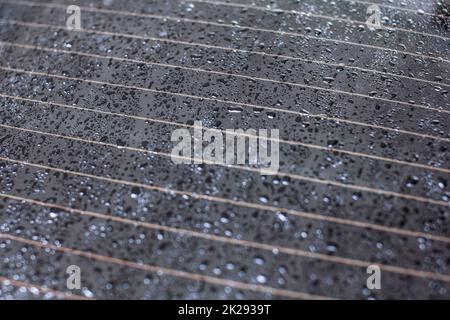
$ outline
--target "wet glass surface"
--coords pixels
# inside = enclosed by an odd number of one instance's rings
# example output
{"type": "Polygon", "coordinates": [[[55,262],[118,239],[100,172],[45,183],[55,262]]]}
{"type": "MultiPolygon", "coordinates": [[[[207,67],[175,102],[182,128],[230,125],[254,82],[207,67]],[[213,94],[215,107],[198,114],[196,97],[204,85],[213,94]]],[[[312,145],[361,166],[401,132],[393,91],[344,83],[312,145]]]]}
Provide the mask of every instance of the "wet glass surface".
{"type": "Polygon", "coordinates": [[[353,1],[341,0],[122,1],[0,1],[0,298],[43,299],[80,297],[102,299],[254,299],[318,298],[383,299],[450,299],[450,196],[449,187],[450,165],[450,5],[448,1],[388,0],[353,1]],[[203,164],[175,164],[170,157],[173,146],[171,135],[178,128],[190,128],[199,120],[206,129],[279,129],[279,173],[261,176],[258,167],[203,164]],[[381,265],[382,281],[380,291],[366,288],[368,265],[381,265]],[[81,8],[81,30],[67,30],[67,5],[75,4],[81,8]],[[66,268],[72,264],[81,267],[81,289],[68,290],[66,268]],[[367,8],[375,4],[382,13],[379,30],[369,29],[367,8]]]}

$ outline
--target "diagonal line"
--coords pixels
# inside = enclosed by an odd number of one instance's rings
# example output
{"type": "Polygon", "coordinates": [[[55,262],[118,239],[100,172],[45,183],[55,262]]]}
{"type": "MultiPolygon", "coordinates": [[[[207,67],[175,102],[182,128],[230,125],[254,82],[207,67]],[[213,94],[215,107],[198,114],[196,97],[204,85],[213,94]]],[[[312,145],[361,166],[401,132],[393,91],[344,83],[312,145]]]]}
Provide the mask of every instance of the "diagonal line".
{"type": "MultiPolygon", "coordinates": [[[[35,291],[33,290],[36,289],[43,293],[50,293],[56,296],[57,297],[64,297],[65,299],[72,300],[91,300],[89,298],[73,294],[70,294],[38,285],[20,281],[11,279],[6,277],[0,276],[0,283],[2,283],[5,285],[11,285],[15,287],[22,287],[26,288],[31,291],[35,291]]],[[[1,235],[0,233],[0,237],[1,239],[1,235]]]]}
{"type": "Polygon", "coordinates": [[[430,84],[436,86],[441,86],[450,87],[450,84],[402,75],[365,68],[338,63],[329,62],[320,60],[306,59],[299,57],[266,53],[261,51],[256,51],[241,49],[234,47],[226,47],[200,43],[175,40],[164,38],[153,37],[130,34],[96,30],[92,29],[70,29],[66,27],[48,24],[28,22],[5,19],[0,19],[0,23],[4,24],[8,24],[39,28],[47,28],[55,30],[60,30],[81,33],[88,33],[136,39],[140,39],[166,43],[179,44],[187,46],[198,47],[209,49],[214,49],[248,54],[252,54],[279,59],[298,61],[323,65],[332,66],[338,68],[345,68],[370,73],[378,74],[390,77],[406,79],[430,84]]]}
{"type": "MultiPolygon", "coordinates": [[[[0,45],[16,47],[47,52],[84,56],[99,59],[115,60],[115,61],[136,63],[140,64],[151,65],[198,72],[215,74],[219,75],[228,76],[258,81],[270,82],[284,85],[293,86],[317,90],[324,90],[332,92],[343,93],[354,95],[359,95],[355,93],[307,85],[296,83],[277,80],[251,76],[204,69],[156,62],[150,62],[142,60],[112,56],[95,54],[71,50],[67,50],[30,45],[10,42],[0,41],[0,45]]],[[[424,137],[431,137],[438,140],[450,141],[449,139],[402,130],[406,132],[424,137]]],[[[401,132],[401,129],[394,129],[381,126],[376,127],[386,130],[391,130],[397,132],[401,132]]],[[[445,110],[427,107],[426,108],[434,111],[443,112],[445,110]]],[[[330,119],[341,121],[349,121],[349,120],[327,117],[330,119]]],[[[402,103],[402,101],[386,99],[386,100],[394,103],[398,102],[402,103]]],[[[374,97],[364,95],[365,98],[373,99],[374,97]]],[[[313,116],[312,115],[305,113],[303,115],[313,116]]],[[[321,118],[326,118],[322,115],[320,115],[321,118]]],[[[280,108],[272,108],[277,110],[280,108]]],[[[239,101],[234,103],[239,104],[239,101]]]]}
{"type": "Polygon", "coordinates": [[[376,3],[367,1],[359,0],[337,0],[339,1],[352,2],[364,4],[369,5],[378,5],[378,6],[387,8],[401,11],[405,11],[421,15],[425,15],[439,17],[439,15],[429,12],[424,12],[426,11],[419,12],[420,9],[414,9],[396,6],[389,5],[382,3],[376,3]]]}
{"type": "MultiPolygon", "coordinates": [[[[363,96],[368,99],[375,99],[378,97],[373,97],[369,95],[352,92],[314,86],[293,82],[253,76],[228,72],[218,71],[194,67],[190,67],[159,62],[146,61],[137,59],[116,57],[116,56],[102,55],[78,51],[44,47],[40,46],[3,41],[0,40],[0,45],[27,48],[27,49],[57,53],[78,55],[98,58],[101,59],[110,59],[118,61],[138,63],[148,65],[154,65],[164,67],[186,70],[234,77],[248,79],[256,81],[272,82],[273,83],[317,90],[323,90],[331,92],[341,93],[351,95],[358,95],[363,96]]],[[[403,101],[381,98],[394,103],[403,101]]],[[[450,85],[442,84],[441,85],[450,87],[450,85]]],[[[435,108],[436,110],[441,111],[442,109],[435,108]]]]}
{"type": "Polygon", "coordinates": [[[153,265],[145,264],[98,254],[71,248],[53,245],[49,243],[44,243],[4,233],[0,233],[0,239],[6,239],[11,241],[15,241],[40,248],[45,248],[64,253],[78,256],[90,259],[122,266],[145,271],[155,273],[159,276],[163,274],[179,278],[222,286],[229,286],[238,289],[270,294],[295,299],[333,299],[329,297],[314,295],[307,293],[282,289],[230,280],[173,269],[153,265]]]}
{"type": "MultiPolygon", "coordinates": [[[[103,9],[92,7],[87,7],[79,6],[81,10],[91,12],[97,12],[104,13],[127,16],[131,16],[152,19],[165,20],[177,22],[185,22],[197,24],[209,25],[221,27],[256,31],[296,37],[316,40],[324,42],[328,42],[351,45],[372,49],[383,50],[416,57],[424,59],[428,59],[450,63],[450,60],[441,57],[437,57],[428,55],[400,50],[384,47],[347,41],[343,40],[331,39],[302,34],[294,32],[280,31],[276,30],[229,24],[201,20],[170,16],[159,15],[107,9],[103,9]]],[[[52,8],[66,9],[67,5],[44,2],[32,2],[16,0],[14,1],[2,0],[0,3],[6,3],[14,5],[34,6],[52,8]]]]}
{"type": "MultiPolygon", "coordinates": [[[[170,92],[166,91],[133,86],[112,83],[94,80],[70,77],[40,72],[30,71],[0,66],[0,70],[41,76],[50,77],[68,80],[85,82],[100,85],[107,85],[109,86],[143,91],[184,97],[194,99],[204,100],[235,105],[245,106],[255,108],[269,109],[267,107],[244,103],[236,103],[236,102],[200,96],[170,92]]],[[[326,147],[292,141],[292,143],[325,151],[336,152],[357,156],[370,158],[383,161],[387,161],[402,164],[425,168],[438,171],[447,172],[449,169],[428,166],[426,165],[408,162],[399,160],[361,153],[326,147]]]]}
{"type": "MultiPolygon", "coordinates": [[[[224,100],[212,98],[198,96],[187,94],[183,94],[159,90],[133,86],[117,84],[107,82],[77,78],[51,74],[4,67],[0,66],[0,70],[41,76],[50,77],[68,80],[85,82],[95,84],[105,85],[135,90],[140,90],[150,92],[180,96],[188,98],[211,101],[236,105],[253,107],[256,108],[261,108],[261,106],[249,104],[240,103],[224,100]]],[[[338,152],[385,161],[387,161],[419,167],[427,166],[422,164],[416,164],[409,162],[405,162],[398,160],[371,155],[361,153],[326,147],[312,145],[312,144],[307,145],[300,142],[295,142],[295,144],[312,147],[326,151],[338,152]]],[[[445,172],[449,169],[445,169],[434,167],[427,167],[436,170],[445,172]]]]}
{"type": "MultiPolygon", "coordinates": [[[[74,209],[60,205],[43,202],[21,197],[0,193],[0,197],[10,199],[44,207],[57,209],[68,212],[71,214],[77,214],[102,219],[153,230],[157,230],[167,232],[198,238],[210,241],[222,242],[222,243],[263,250],[271,252],[277,251],[284,254],[296,256],[347,265],[357,267],[361,267],[365,268],[370,265],[377,264],[382,269],[386,271],[406,275],[423,278],[428,278],[450,282],[450,276],[432,272],[428,272],[419,270],[402,267],[375,263],[377,262],[364,261],[357,259],[348,258],[317,253],[291,248],[246,240],[208,234],[187,229],[165,226],[157,224],[144,222],[90,211],[74,209]]],[[[447,242],[450,240],[448,237],[447,242]]]]}
{"type": "MultiPolygon", "coordinates": [[[[117,184],[122,184],[130,186],[138,186],[153,191],[164,193],[173,193],[179,196],[187,196],[199,200],[203,200],[220,203],[247,208],[256,209],[276,213],[281,212],[285,214],[308,219],[316,220],[362,228],[370,229],[384,232],[414,237],[423,237],[432,240],[444,242],[449,242],[448,238],[444,236],[434,235],[416,231],[384,226],[368,222],[339,218],[279,207],[258,204],[224,198],[220,197],[210,196],[194,193],[187,191],[182,191],[170,189],[155,185],[148,185],[127,181],[92,175],[74,171],[70,171],[31,163],[7,158],[0,158],[2,160],[18,164],[59,172],[81,176],[117,184]]],[[[70,140],[79,141],[107,146],[117,146],[105,143],[92,141],[76,138],[70,138],[70,140]]],[[[61,138],[65,137],[59,135],[46,133],[47,135],[61,138]]],[[[15,128],[28,132],[33,132],[34,130],[15,128]]],[[[148,153],[160,155],[158,152],[146,151],[148,153]]],[[[178,156],[177,158],[183,158],[178,156]]]]}
{"type": "MultiPolygon", "coordinates": [[[[174,191],[177,195],[185,195],[200,200],[204,200],[228,204],[278,213],[279,212],[303,218],[330,222],[331,223],[341,224],[361,228],[371,229],[379,231],[414,237],[421,237],[436,241],[449,242],[448,238],[443,236],[433,235],[417,231],[403,229],[385,226],[372,223],[333,217],[296,210],[257,204],[243,201],[236,201],[224,198],[205,196],[186,191],[181,191],[169,189],[158,186],[153,187],[148,185],[149,190],[167,193],[174,191]]],[[[93,141],[71,137],[70,140],[78,141],[95,144],[106,146],[117,147],[116,145],[109,144],[102,142],[93,141]]],[[[23,131],[36,133],[36,131],[8,126],[0,125],[0,127],[4,127],[14,129],[18,129],[23,131]]],[[[53,134],[38,132],[38,133],[56,137],[69,139],[69,137],[53,134]]],[[[159,152],[144,150],[148,153],[163,156],[159,152]]],[[[82,176],[85,174],[72,171],[68,171],[67,173],[77,174],[82,176]]],[[[27,162],[18,161],[19,163],[32,166],[34,165],[27,162]]],[[[58,171],[59,169],[55,168],[45,167],[46,170],[54,170],[58,171]]],[[[89,178],[101,178],[103,177],[93,176],[89,178]]],[[[9,159],[6,161],[15,162],[17,161],[9,159]]],[[[174,156],[177,158],[184,158],[179,156],[174,156]]],[[[124,149],[130,149],[129,147],[125,147],[124,149]]],[[[135,151],[136,148],[130,148],[135,151]]],[[[115,183],[120,180],[114,180],[115,183]]]]}
{"type": "MultiPolygon", "coordinates": [[[[277,175],[282,176],[289,177],[296,180],[325,185],[330,185],[341,188],[371,193],[389,197],[393,197],[441,206],[450,207],[450,203],[443,201],[406,194],[402,193],[367,187],[359,185],[347,184],[329,180],[307,177],[294,174],[278,172],[277,175]]],[[[113,144],[62,135],[34,130],[15,127],[1,124],[0,127],[32,133],[50,136],[58,138],[105,146],[115,148],[125,149],[134,152],[140,152],[170,158],[176,158],[186,160],[193,160],[190,158],[132,147],[121,146],[113,144]]],[[[264,175],[273,175],[275,171],[262,168],[255,168],[251,167],[219,163],[202,159],[203,163],[210,165],[218,165],[223,167],[257,173],[264,175]]],[[[29,163],[25,161],[21,161],[0,157],[1,160],[52,170],[63,170],[52,167],[29,163]]],[[[164,188],[156,187],[140,183],[128,182],[135,184],[146,188],[150,187],[159,190],[164,190],[164,188]]],[[[98,176],[82,173],[78,173],[88,177],[99,178],[98,176]]],[[[119,183],[127,182],[121,180],[111,179],[119,183]]],[[[179,194],[185,194],[182,190],[179,194]]]]}
{"type": "MultiPolygon", "coordinates": [[[[365,25],[367,23],[364,21],[360,21],[354,20],[347,18],[341,18],[334,16],[321,15],[308,12],[308,13],[298,11],[294,10],[290,10],[279,8],[262,7],[262,6],[244,4],[240,3],[234,3],[220,1],[200,0],[180,0],[183,2],[189,2],[215,5],[216,6],[224,6],[240,8],[279,13],[294,15],[299,16],[314,17],[326,20],[336,21],[348,23],[361,25],[365,25]]],[[[444,36],[417,31],[415,30],[397,27],[389,27],[381,25],[377,28],[383,30],[397,31],[416,34],[421,35],[427,37],[432,37],[437,38],[448,41],[450,38],[444,36]]]]}
{"type": "MultiPolygon", "coordinates": [[[[304,143],[296,141],[277,139],[269,137],[260,137],[250,134],[235,132],[228,132],[228,134],[233,134],[237,136],[252,137],[256,137],[264,140],[309,148],[320,150],[326,152],[345,154],[358,157],[368,158],[380,161],[390,162],[402,165],[414,167],[439,172],[450,173],[450,169],[431,166],[423,164],[410,162],[389,158],[367,154],[328,147],[324,147],[317,145],[304,143]]],[[[12,96],[0,93],[0,97],[6,98],[14,100],[25,101],[35,103],[37,107],[46,106],[53,106],[76,110],[96,113],[143,121],[147,121],[188,128],[198,129],[200,127],[166,120],[156,119],[148,117],[136,116],[126,114],[104,111],[64,104],[45,101],[15,96],[12,96]]],[[[212,129],[223,133],[227,133],[226,130],[218,129],[212,129]]]]}
{"type": "MultiPolygon", "coordinates": [[[[424,105],[407,102],[403,101],[395,100],[379,97],[372,96],[364,94],[349,92],[341,90],[331,89],[315,86],[300,84],[292,84],[291,85],[307,89],[310,89],[328,92],[337,94],[341,94],[353,96],[380,101],[413,107],[419,108],[421,109],[434,111],[440,113],[446,113],[450,114],[450,110],[442,109],[435,107],[431,107],[424,105]]],[[[202,99],[207,99],[212,101],[225,102],[242,105],[253,106],[251,107],[259,106],[247,103],[243,103],[219,99],[203,97],[190,94],[185,94],[172,92],[169,94],[190,97],[196,97],[202,99]]],[[[138,90],[145,90],[155,92],[164,92],[160,90],[139,87],[126,85],[108,83],[108,84],[125,88],[134,88],[138,90]]],[[[0,69],[3,70],[27,73],[42,74],[46,74],[41,72],[29,71],[22,69],[18,69],[2,66],[1,65],[0,69]]],[[[77,78],[69,77],[58,75],[51,74],[51,76],[56,77],[64,77],[67,79],[79,79],[77,78]]],[[[92,82],[103,83],[100,81],[83,79],[84,81],[88,81],[92,82]]],[[[279,82],[281,81],[271,80],[270,81],[279,82]]],[[[240,77],[249,77],[247,76],[241,76],[240,77]]],[[[77,53],[71,52],[75,55],[77,53]]],[[[165,93],[170,93],[166,91],[165,93]]],[[[258,79],[260,80],[264,78],[258,79]]]]}

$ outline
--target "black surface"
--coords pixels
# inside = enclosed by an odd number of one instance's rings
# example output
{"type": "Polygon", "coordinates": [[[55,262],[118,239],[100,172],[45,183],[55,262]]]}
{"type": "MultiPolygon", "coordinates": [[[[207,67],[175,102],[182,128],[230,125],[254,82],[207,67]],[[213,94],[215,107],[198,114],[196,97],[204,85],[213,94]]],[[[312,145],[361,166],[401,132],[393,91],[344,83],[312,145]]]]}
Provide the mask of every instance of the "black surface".
{"type": "MultiPolygon", "coordinates": [[[[407,76],[411,79],[269,56],[155,41],[7,24],[1,24],[0,41],[186,66],[352,92],[371,96],[362,97],[258,80],[157,66],[7,46],[1,46],[0,66],[233,101],[236,105],[165,94],[0,70],[0,93],[97,110],[168,120],[186,124],[202,119],[204,126],[218,128],[280,128],[280,138],[449,169],[449,142],[352,124],[251,108],[246,103],[351,120],[450,139],[450,114],[372,98],[385,98],[449,111],[450,62],[342,43],[236,28],[82,11],[83,28],[178,40],[331,62],[407,76]],[[439,82],[441,86],[413,79],[439,82]]],[[[450,237],[448,173],[381,160],[284,144],[280,145],[280,172],[384,190],[440,201],[436,204],[377,193],[299,180],[280,175],[272,176],[212,165],[176,165],[168,158],[120,148],[96,145],[0,127],[0,156],[78,172],[258,204],[289,209],[450,237]]],[[[2,193],[142,221],[324,254],[449,275],[450,243],[305,218],[288,214],[192,198],[0,161],[0,189],[2,193]]],[[[0,202],[0,231],[29,239],[138,262],[225,279],[336,298],[419,299],[450,298],[448,282],[382,271],[382,290],[367,290],[365,268],[151,230],[2,198],[0,202]]],[[[72,264],[81,266],[83,290],[74,293],[94,298],[177,299],[220,298],[270,299],[282,296],[162,275],[33,247],[14,241],[0,240],[0,276],[67,292],[65,267],[72,264]]],[[[385,15],[392,17],[387,25],[438,35],[447,39],[395,31],[372,32],[348,23],[282,13],[176,1],[120,1],[78,1],[56,2],[182,17],[283,31],[366,44],[449,59],[450,35],[443,18],[386,8],[385,15]]],[[[125,146],[171,153],[170,135],[176,126],[58,107],[0,97],[0,124],[125,146]]],[[[276,1],[279,8],[365,21],[367,4],[336,1],[335,6],[323,1],[276,1]]],[[[0,3],[0,18],[65,26],[65,10],[0,3]]],[[[49,295],[2,286],[1,298],[53,298],[49,295]]],[[[418,1],[403,1],[406,7],[435,13],[436,6],[418,1]]],[[[256,5],[269,5],[273,2],[257,1],[256,5]]]]}

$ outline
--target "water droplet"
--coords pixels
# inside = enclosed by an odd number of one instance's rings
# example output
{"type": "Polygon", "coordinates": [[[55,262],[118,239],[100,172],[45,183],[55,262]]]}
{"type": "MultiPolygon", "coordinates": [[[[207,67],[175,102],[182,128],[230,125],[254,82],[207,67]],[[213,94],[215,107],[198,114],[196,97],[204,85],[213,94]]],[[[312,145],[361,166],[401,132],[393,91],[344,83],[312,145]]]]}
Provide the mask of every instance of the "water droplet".
{"type": "Polygon", "coordinates": [[[261,275],[261,274],[256,277],[257,282],[261,283],[262,284],[266,283],[267,281],[267,277],[263,275],[261,275]]]}

